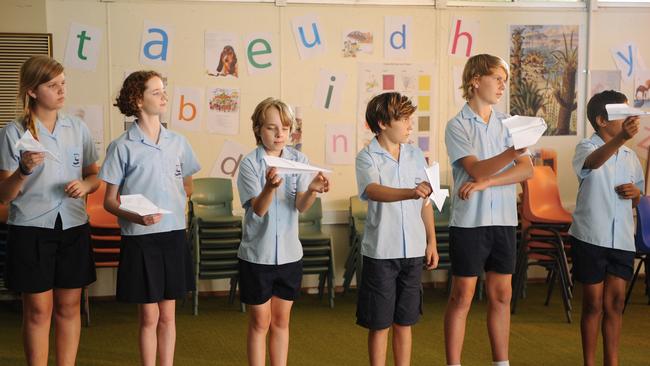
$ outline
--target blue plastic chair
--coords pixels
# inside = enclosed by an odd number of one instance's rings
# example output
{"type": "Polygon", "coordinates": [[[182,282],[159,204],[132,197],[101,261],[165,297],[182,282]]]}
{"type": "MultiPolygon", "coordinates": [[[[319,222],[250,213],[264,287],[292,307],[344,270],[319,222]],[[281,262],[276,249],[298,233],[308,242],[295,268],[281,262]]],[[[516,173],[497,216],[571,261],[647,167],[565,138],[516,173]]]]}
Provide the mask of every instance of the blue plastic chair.
{"type": "Polygon", "coordinates": [[[637,206],[637,224],[635,236],[636,258],[640,259],[627,292],[625,300],[624,311],[627,305],[640,271],[642,265],[645,265],[646,279],[646,290],[645,292],[648,297],[648,302],[650,305],[650,277],[647,275],[650,268],[650,196],[642,196],[638,205],[637,206]]]}

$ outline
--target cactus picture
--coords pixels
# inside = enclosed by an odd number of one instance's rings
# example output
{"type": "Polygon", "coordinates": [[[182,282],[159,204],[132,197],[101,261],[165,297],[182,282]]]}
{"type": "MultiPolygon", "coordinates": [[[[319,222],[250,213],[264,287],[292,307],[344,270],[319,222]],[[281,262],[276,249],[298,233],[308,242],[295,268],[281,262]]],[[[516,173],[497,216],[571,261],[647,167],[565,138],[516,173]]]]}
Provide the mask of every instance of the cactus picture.
{"type": "Polygon", "coordinates": [[[542,117],[549,126],[544,135],[577,135],[577,80],[579,27],[575,25],[511,25],[510,30],[510,64],[511,68],[510,87],[510,114],[542,117]]]}

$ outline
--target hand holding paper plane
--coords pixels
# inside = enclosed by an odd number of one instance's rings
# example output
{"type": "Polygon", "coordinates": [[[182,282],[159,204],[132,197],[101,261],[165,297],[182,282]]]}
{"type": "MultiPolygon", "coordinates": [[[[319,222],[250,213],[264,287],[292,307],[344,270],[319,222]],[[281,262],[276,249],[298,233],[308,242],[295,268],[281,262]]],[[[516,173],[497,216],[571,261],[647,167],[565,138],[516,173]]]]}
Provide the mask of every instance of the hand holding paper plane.
{"type": "Polygon", "coordinates": [[[20,151],[25,151],[41,153],[45,153],[46,157],[47,157],[57,162],[61,162],[53,153],[48,150],[37,140],[36,140],[28,129],[19,140],[15,143],[15,148],[20,151]]]}
{"type": "Polygon", "coordinates": [[[436,206],[441,213],[443,208],[444,202],[446,197],[449,197],[449,189],[440,189],[440,181],[439,166],[438,162],[433,162],[431,166],[425,169],[426,174],[433,191],[429,198],[436,206]]]}
{"type": "Polygon", "coordinates": [[[511,134],[515,149],[519,149],[531,146],[535,144],[547,129],[547,125],[543,119],[539,117],[534,117],[520,116],[516,115],[502,121],[511,134]]]}
{"type": "Polygon", "coordinates": [[[172,212],[158,207],[152,202],[142,195],[140,194],[135,194],[131,195],[120,195],[120,204],[119,208],[126,211],[142,216],[152,215],[157,214],[171,214],[172,212]]]}
{"type": "Polygon", "coordinates": [[[622,119],[633,116],[637,116],[650,115],[650,113],[636,108],[631,107],[624,103],[617,104],[607,104],[606,107],[609,121],[615,120],[622,119]]]}
{"type": "Polygon", "coordinates": [[[263,156],[268,167],[275,167],[277,174],[314,174],[319,172],[330,173],[333,171],[326,169],[302,163],[282,158],[270,156],[263,156]]]}

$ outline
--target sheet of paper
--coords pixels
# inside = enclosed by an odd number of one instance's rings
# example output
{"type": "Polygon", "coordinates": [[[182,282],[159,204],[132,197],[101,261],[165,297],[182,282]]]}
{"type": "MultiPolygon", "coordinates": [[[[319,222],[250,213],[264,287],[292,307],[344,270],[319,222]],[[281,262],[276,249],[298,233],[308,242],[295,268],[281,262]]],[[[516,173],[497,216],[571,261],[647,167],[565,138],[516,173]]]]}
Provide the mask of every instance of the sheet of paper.
{"type": "Polygon", "coordinates": [[[137,214],[141,216],[151,215],[156,214],[170,214],[173,212],[158,207],[152,202],[141,194],[133,194],[131,195],[121,195],[120,198],[121,203],[119,208],[123,210],[137,214]]]}
{"type": "Polygon", "coordinates": [[[270,156],[264,156],[264,160],[269,167],[275,167],[278,174],[302,174],[309,173],[307,174],[322,172],[327,173],[331,173],[331,170],[318,167],[282,158],[270,156]]]}
{"type": "Polygon", "coordinates": [[[517,115],[503,120],[503,124],[507,127],[512,137],[515,149],[519,149],[535,145],[546,130],[547,126],[544,120],[538,117],[519,116],[517,115]]]}
{"type": "Polygon", "coordinates": [[[635,116],[650,115],[650,112],[644,111],[630,106],[624,103],[618,104],[607,104],[606,108],[609,120],[613,120],[624,119],[631,116],[635,116]]]}
{"type": "Polygon", "coordinates": [[[440,185],[439,162],[433,162],[431,166],[425,170],[427,177],[432,188],[432,193],[429,197],[430,200],[433,201],[439,211],[442,212],[445,200],[449,195],[449,189],[440,189],[440,185]]]}
{"type": "Polygon", "coordinates": [[[17,150],[22,151],[36,152],[45,153],[46,157],[60,163],[60,161],[53,153],[48,150],[37,140],[33,136],[29,130],[27,130],[20,139],[16,142],[15,147],[17,150]]]}

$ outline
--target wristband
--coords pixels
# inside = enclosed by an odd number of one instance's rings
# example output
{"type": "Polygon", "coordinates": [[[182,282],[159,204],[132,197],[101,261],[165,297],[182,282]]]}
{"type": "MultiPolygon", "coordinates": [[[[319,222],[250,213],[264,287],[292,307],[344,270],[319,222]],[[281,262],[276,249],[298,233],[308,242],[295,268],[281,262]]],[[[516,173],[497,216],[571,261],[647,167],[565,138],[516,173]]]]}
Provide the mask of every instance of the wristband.
{"type": "Polygon", "coordinates": [[[19,162],[19,167],[20,173],[24,176],[28,176],[32,174],[33,174],[33,170],[31,171],[27,171],[23,165],[22,162],[19,162]]]}

